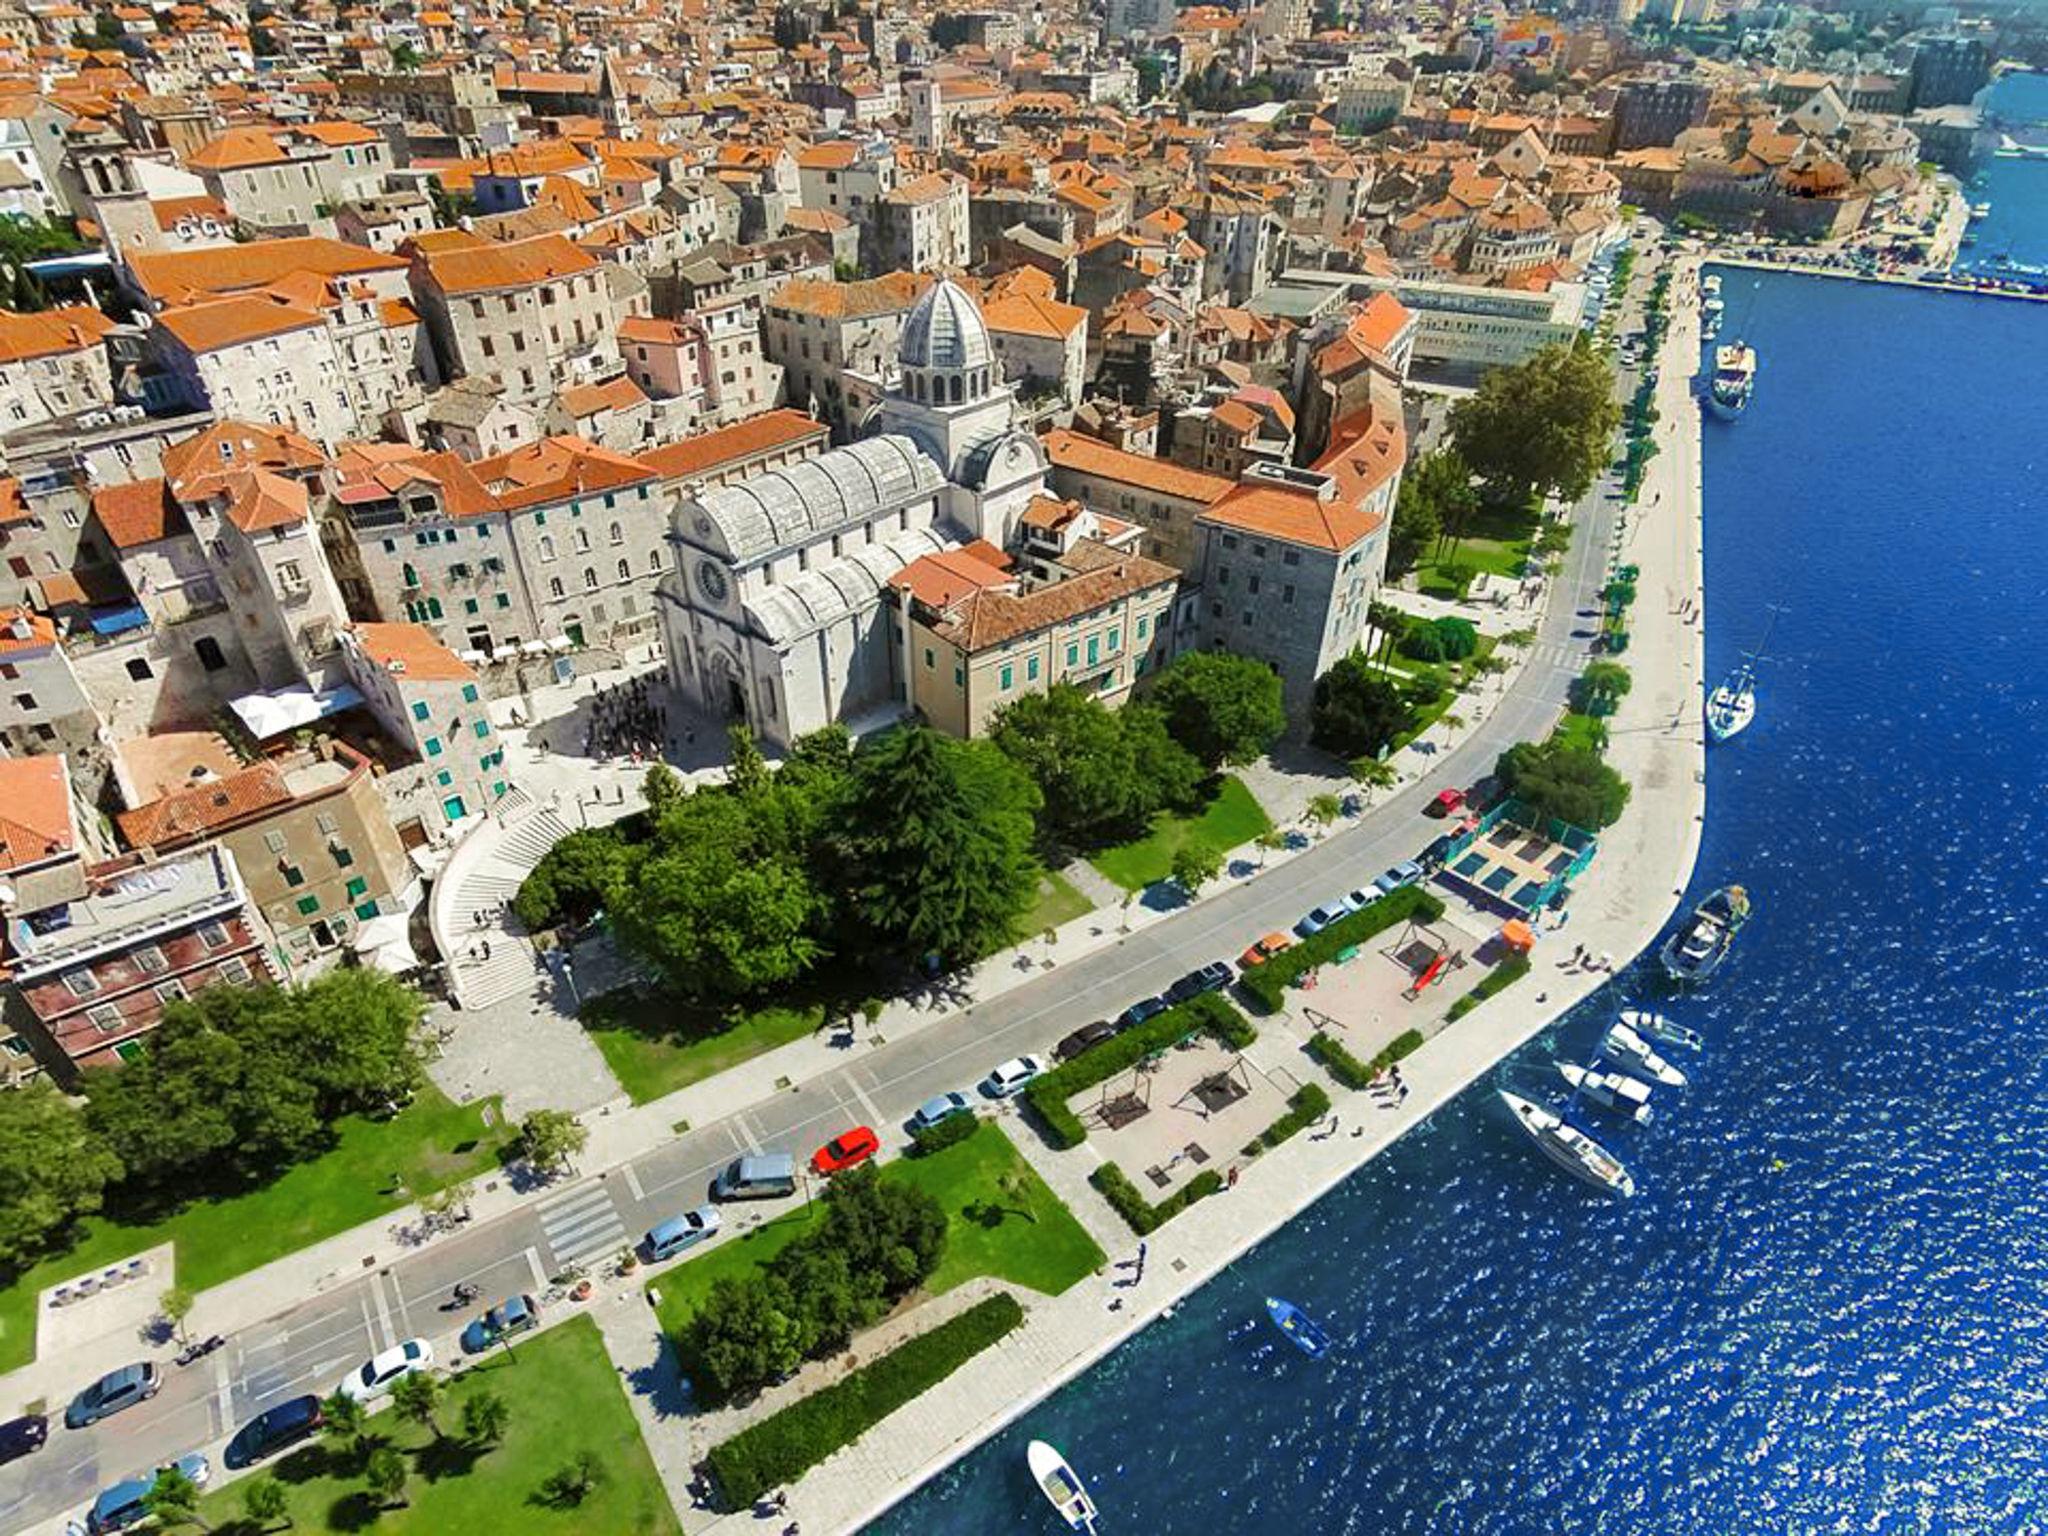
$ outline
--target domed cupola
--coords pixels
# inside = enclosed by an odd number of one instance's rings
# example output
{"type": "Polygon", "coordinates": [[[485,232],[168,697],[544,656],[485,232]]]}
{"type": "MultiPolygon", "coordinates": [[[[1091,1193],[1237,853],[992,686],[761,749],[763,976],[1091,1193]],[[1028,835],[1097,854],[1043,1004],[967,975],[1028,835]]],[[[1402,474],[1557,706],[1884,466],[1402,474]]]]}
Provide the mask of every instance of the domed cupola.
{"type": "Polygon", "coordinates": [[[941,407],[969,404],[986,399],[996,381],[996,358],[978,304],[967,291],[948,278],[941,278],[925,291],[907,315],[899,343],[900,393],[919,404],[941,407]]]}

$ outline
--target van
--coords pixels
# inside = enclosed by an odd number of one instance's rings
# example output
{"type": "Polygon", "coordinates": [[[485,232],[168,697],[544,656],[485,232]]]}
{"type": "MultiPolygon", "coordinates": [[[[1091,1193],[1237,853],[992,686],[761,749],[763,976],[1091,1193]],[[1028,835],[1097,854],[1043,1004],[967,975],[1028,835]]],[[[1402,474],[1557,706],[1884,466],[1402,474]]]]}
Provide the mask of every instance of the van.
{"type": "Polygon", "coordinates": [[[796,1188],[795,1167],[793,1157],[788,1153],[772,1152],[739,1157],[717,1175],[710,1189],[713,1199],[726,1200],[772,1198],[793,1194],[796,1188]]]}
{"type": "Polygon", "coordinates": [[[649,1263],[661,1262],[714,1235],[721,1227],[720,1212],[708,1205],[658,1224],[646,1234],[641,1243],[649,1263]]]}

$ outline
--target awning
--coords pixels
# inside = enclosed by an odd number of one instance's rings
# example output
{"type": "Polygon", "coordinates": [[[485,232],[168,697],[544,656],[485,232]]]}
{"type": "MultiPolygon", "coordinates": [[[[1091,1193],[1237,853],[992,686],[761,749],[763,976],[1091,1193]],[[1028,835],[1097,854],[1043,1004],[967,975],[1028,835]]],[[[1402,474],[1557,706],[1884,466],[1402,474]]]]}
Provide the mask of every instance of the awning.
{"type": "Polygon", "coordinates": [[[1500,932],[1500,939],[1511,949],[1524,953],[1531,951],[1535,940],[1534,933],[1526,922],[1516,919],[1504,924],[1500,932]]]}
{"type": "Polygon", "coordinates": [[[130,604],[119,607],[97,610],[90,614],[88,622],[93,631],[102,635],[113,635],[147,627],[150,622],[147,612],[140,605],[130,604]]]}
{"type": "Polygon", "coordinates": [[[363,703],[363,697],[355,687],[345,685],[331,690],[316,691],[304,686],[248,695],[231,701],[231,708],[256,740],[263,741],[363,703]]]}

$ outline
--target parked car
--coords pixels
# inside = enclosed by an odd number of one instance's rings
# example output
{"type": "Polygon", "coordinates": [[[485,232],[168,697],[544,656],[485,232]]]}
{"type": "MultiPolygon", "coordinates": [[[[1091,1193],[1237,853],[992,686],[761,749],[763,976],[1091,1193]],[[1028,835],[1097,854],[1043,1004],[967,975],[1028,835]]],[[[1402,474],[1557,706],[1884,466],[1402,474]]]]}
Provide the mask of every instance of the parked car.
{"type": "Polygon", "coordinates": [[[230,1468],[245,1467],[313,1434],[323,1422],[320,1399],[308,1393],[269,1408],[244,1425],[230,1441],[223,1458],[230,1468]]]}
{"type": "Polygon", "coordinates": [[[1424,872],[1420,864],[1409,859],[1391,867],[1375,880],[1374,889],[1384,895],[1421,881],[1424,872]]]}
{"type": "Polygon", "coordinates": [[[1373,887],[1361,887],[1350,891],[1345,898],[1354,912],[1362,910],[1377,900],[1382,893],[1373,887]]]}
{"type": "Polygon", "coordinates": [[[37,1451],[46,1443],[48,1434],[48,1419],[40,1414],[29,1414],[0,1424],[0,1465],[37,1451]]]}
{"type": "Polygon", "coordinates": [[[1294,945],[1294,941],[1289,935],[1275,931],[1256,941],[1241,954],[1237,963],[1241,970],[1260,964],[1294,945]]]}
{"type": "Polygon", "coordinates": [[[715,1235],[722,1227],[722,1216],[716,1206],[707,1204],[656,1225],[644,1235],[641,1245],[650,1263],[662,1262],[715,1235]]]}
{"type": "Polygon", "coordinates": [[[930,1129],[959,1114],[972,1112],[972,1102],[966,1094],[956,1091],[949,1091],[926,1101],[911,1118],[910,1125],[913,1132],[930,1129]]]}
{"type": "Polygon", "coordinates": [[[714,1178],[709,1193],[714,1200],[730,1200],[776,1198],[793,1194],[796,1188],[794,1158],[786,1152],[764,1152],[743,1156],[732,1161],[714,1178]]]}
{"type": "Polygon", "coordinates": [[[1135,1002],[1120,1014],[1116,1022],[1119,1031],[1127,1030],[1141,1024],[1167,1010],[1172,1005],[1164,996],[1152,996],[1135,1002]]]}
{"type": "Polygon", "coordinates": [[[142,1362],[122,1367],[105,1375],[77,1395],[67,1409],[64,1421],[69,1428],[83,1428],[155,1396],[163,1383],[154,1363],[142,1362]]]}
{"type": "Polygon", "coordinates": [[[157,1479],[153,1476],[123,1480],[101,1491],[88,1511],[84,1529],[93,1536],[124,1530],[139,1524],[148,1517],[147,1501],[157,1479]]]}
{"type": "Polygon", "coordinates": [[[1316,907],[1295,925],[1295,933],[1302,938],[1310,937],[1349,914],[1353,909],[1344,898],[1337,898],[1316,907]]]}
{"type": "Polygon", "coordinates": [[[1046,1070],[1044,1058],[1033,1055],[1026,1055],[1004,1062],[993,1069],[982,1085],[983,1091],[991,1097],[1001,1099],[1013,1096],[1046,1070]]]}
{"type": "Polygon", "coordinates": [[[1180,978],[1169,987],[1164,995],[1169,1004],[1177,1004],[1206,993],[1222,990],[1230,985],[1235,973],[1227,962],[1216,960],[1180,978]]]}
{"type": "Polygon", "coordinates": [[[1435,839],[1422,850],[1417,861],[1426,872],[1440,869],[1448,858],[1456,840],[1455,835],[1447,834],[1435,839]]]}
{"type": "Polygon", "coordinates": [[[431,1369],[434,1359],[430,1345],[425,1340],[416,1338],[407,1340],[373,1357],[343,1379],[336,1388],[341,1394],[360,1400],[368,1400],[383,1395],[403,1377],[431,1369]]]}
{"type": "Polygon", "coordinates": [[[1096,1045],[1115,1037],[1119,1032],[1115,1024],[1099,1021],[1085,1025],[1071,1033],[1059,1042],[1054,1051],[1056,1058],[1062,1062],[1070,1060],[1096,1045]]]}
{"type": "Polygon", "coordinates": [[[814,1173],[826,1176],[852,1168],[874,1157],[880,1146],[879,1136],[870,1128],[861,1124],[841,1134],[817,1149],[810,1160],[814,1173]]]}
{"type": "Polygon", "coordinates": [[[1465,804],[1465,791],[1453,788],[1440,791],[1425,808],[1425,814],[1438,818],[1445,818],[1462,810],[1465,804]]]}
{"type": "Polygon", "coordinates": [[[156,1476],[160,1478],[166,1473],[173,1470],[180,1472],[197,1488],[205,1488],[211,1479],[211,1466],[207,1457],[200,1453],[189,1453],[157,1469],[156,1476]]]}
{"type": "Polygon", "coordinates": [[[540,1321],[538,1307],[532,1296],[517,1295],[501,1301],[465,1327],[460,1336],[460,1346],[465,1353],[480,1354],[502,1339],[536,1328],[540,1321]]]}

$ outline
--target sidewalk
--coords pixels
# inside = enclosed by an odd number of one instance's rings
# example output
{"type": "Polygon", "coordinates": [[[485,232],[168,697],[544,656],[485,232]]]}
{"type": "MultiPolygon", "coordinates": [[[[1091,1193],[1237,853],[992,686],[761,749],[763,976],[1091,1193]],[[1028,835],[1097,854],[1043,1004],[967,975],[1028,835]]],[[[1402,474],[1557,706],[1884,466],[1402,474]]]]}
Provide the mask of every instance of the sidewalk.
{"type": "MultiPolygon", "coordinates": [[[[1562,935],[1545,934],[1530,977],[1432,1038],[1403,1064],[1411,1094],[1397,1109],[1337,1088],[1303,1060],[1299,1073],[1329,1085],[1345,1136],[1295,1139],[1247,1167],[1236,1190],[1198,1204],[1151,1237],[1147,1270],[1161,1277],[1112,1315],[1108,1275],[1083,1282],[1061,1298],[1032,1299],[1024,1327],[812,1472],[791,1491],[791,1509],[807,1531],[852,1531],[1098,1360],[1331,1188],[1601,986],[1606,973],[1557,969],[1562,935]]],[[[1705,818],[1704,742],[1699,713],[1704,622],[1678,618],[1680,600],[1703,597],[1697,406],[1688,388],[1698,341],[1696,311],[1681,307],[1673,316],[1660,388],[1659,448],[1642,505],[1617,532],[1617,553],[1641,567],[1630,661],[1638,682],[1615,717],[1610,759],[1635,787],[1631,802],[1573,897],[1570,939],[1621,958],[1636,955],[1657,936],[1691,877],[1705,818]]],[[[1032,1160],[1081,1211],[1089,1154],[1032,1154],[1032,1160]]],[[[750,1514],[725,1516],[703,1529],[727,1536],[758,1529],[750,1514]]],[[[1261,1025],[1270,1038],[1300,1028],[1285,1017],[1261,1025]]],[[[1136,1250],[1127,1230],[1111,1249],[1112,1259],[1136,1250]]]]}

